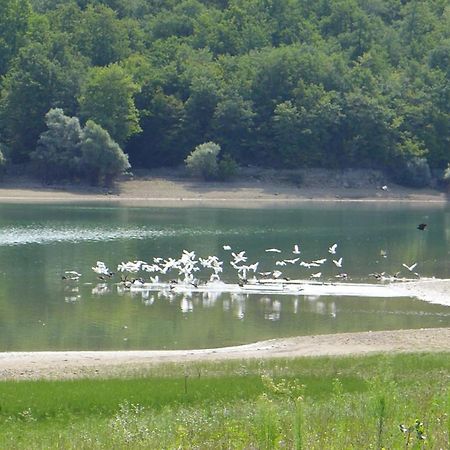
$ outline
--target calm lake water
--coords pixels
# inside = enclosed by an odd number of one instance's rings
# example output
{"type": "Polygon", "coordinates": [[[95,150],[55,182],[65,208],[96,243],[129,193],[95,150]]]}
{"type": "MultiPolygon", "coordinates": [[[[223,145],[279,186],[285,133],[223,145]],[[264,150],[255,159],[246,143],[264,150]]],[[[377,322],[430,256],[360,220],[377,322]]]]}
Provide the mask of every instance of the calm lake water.
{"type": "Polygon", "coordinates": [[[120,290],[114,282],[102,283],[91,268],[99,260],[104,261],[113,271],[121,261],[138,260],[152,262],[153,257],[178,258],[183,249],[194,251],[199,256],[217,255],[224,263],[223,281],[233,282],[237,280],[235,270],[229,265],[230,253],[222,248],[226,244],[236,251],[245,250],[250,262],[260,261],[259,270],[264,271],[279,268],[287,277],[304,278],[320,269],[323,279],[333,278],[340,271],[330,261],[329,246],[337,242],[336,258],[343,257],[343,269],[353,281],[375,282],[369,273],[380,272],[408,274],[401,264],[418,262],[416,269],[422,276],[450,277],[450,209],[442,206],[430,207],[367,204],[307,205],[294,209],[207,209],[131,208],[107,205],[16,205],[0,204],[0,351],[24,350],[77,350],[205,348],[253,342],[257,340],[298,335],[354,331],[450,326],[450,307],[409,298],[319,297],[274,295],[196,294],[187,295],[168,292],[151,292],[143,295],[120,290]],[[297,265],[275,266],[276,259],[291,258],[294,244],[300,245],[302,260],[309,261],[323,257],[329,259],[321,268],[305,269],[297,265]],[[65,270],[74,270],[83,274],[78,282],[61,280],[65,270]],[[415,228],[419,222],[429,223],[428,230],[421,232],[415,228]],[[264,252],[271,247],[282,249],[282,255],[264,252]]]}

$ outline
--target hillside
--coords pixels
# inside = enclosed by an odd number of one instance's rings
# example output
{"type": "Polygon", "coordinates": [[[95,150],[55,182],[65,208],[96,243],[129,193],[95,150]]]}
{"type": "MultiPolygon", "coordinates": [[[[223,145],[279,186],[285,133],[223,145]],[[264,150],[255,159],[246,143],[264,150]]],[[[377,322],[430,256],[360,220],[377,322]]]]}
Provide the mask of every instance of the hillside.
{"type": "MultiPolygon", "coordinates": [[[[450,159],[450,4],[445,0],[163,0],[156,2],[145,0],[5,0],[0,9],[0,146],[11,162],[28,162],[42,142],[38,139],[46,129],[45,115],[52,108],[61,108],[67,116],[79,118],[82,125],[91,120],[103,127],[128,155],[134,169],[179,165],[196,145],[212,140],[241,165],[253,164],[277,168],[374,168],[386,170],[400,183],[419,186],[429,184],[430,170],[441,176],[450,159]]],[[[50,160],[55,163],[68,149],[66,140],[51,148],[50,160]]]]}

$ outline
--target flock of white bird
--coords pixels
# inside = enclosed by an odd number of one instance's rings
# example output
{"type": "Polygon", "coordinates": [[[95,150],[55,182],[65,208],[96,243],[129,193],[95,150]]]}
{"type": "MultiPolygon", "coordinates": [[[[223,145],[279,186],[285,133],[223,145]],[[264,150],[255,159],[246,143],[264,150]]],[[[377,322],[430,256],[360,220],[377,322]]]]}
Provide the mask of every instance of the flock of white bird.
{"type": "MultiPolygon", "coordinates": [[[[220,260],[217,256],[197,257],[194,251],[183,250],[179,259],[171,258],[154,257],[151,263],[141,260],[122,262],[117,266],[116,272],[111,271],[104,262],[98,260],[92,269],[97,275],[99,279],[105,281],[112,278],[116,273],[120,275],[120,281],[127,287],[143,285],[164,283],[163,276],[167,275],[172,278],[165,282],[171,285],[176,284],[192,285],[196,287],[201,283],[221,281],[220,275],[223,271],[224,261],[220,260]],[[143,279],[145,273],[149,274],[147,279],[143,279]],[[204,275],[205,270],[209,273],[204,275]]],[[[282,268],[286,266],[297,266],[304,269],[312,269],[306,277],[312,280],[322,280],[322,268],[329,260],[339,271],[333,278],[344,280],[348,278],[347,273],[343,272],[343,256],[337,256],[338,243],[334,243],[328,247],[328,256],[309,261],[300,259],[301,250],[299,244],[294,244],[290,254],[294,256],[281,257],[282,250],[275,248],[268,248],[264,251],[278,256],[274,262],[275,268],[264,272],[260,268],[260,262],[249,262],[248,257],[245,250],[235,251],[228,245],[223,245],[223,249],[230,253],[230,265],[236,272],[239,285],[260,280],[289,280],[283,273],[282,268]]],[[[70,270],[65,272],[63,279],[78,280],[82,275],[78,272],[70,270]]],[[[415,270],[417,262],[409,265],[405,264],[401,265],[418,278],[419,274],[415,270]]],[[[382,273],[369,274],[377,279],[393,278],[382,273]]],[[[382,249],[381,256],[386,257],[386,253],[382,249]]],[[[399,271],[394,277],[398,277],[399,271]]]]}
{"type": "MultiPolygon", "coordinates": [[[[112,277],[116,273],[120,274],[122,283],[128,284],[161,283],[160,277],[163,275],[176,273],[176,278],[171,280],[170,283],[181,283],[197,285],[203,277],[199,273],[208,271],[206,282],[220,281],[220,275],[223,271],[223,262],[217,256],[197,257],[194,251],[183,250],[179,259],[155,257],[151,263],[140,260],[124,262],[118,264],[116,272],[111,271],[104,262],[98,261],[92,269],[100,279],[105,280],[112,277]],[[149,273],[148,282],[140,277],[144,272],[149,273]]],[[[224,245],[223,249],[230,252],[231,257],[229,263],[236,272],[240,284],[245,283],[250,279],[255,280],[259,278],[281,279],[283,275],[281,268],[288,265],[295,265],[308,269],[321,267],[327,262],[329,258],[322,258],[310,261],[304,261],[299,258],[301,251],[299,245],[295,244],[291,252],[295,257],[278,258],[275,262],[276,270],[259,271],[260,264],[258,261],[249,263],[246,251],[233,251],[229,245],[224,245]]],[[[343,265],[343,257],[336,258],[337,243],[328,248],[332,263],[340,270],[343,265]]],[[[63,278],[77,279],[82,275],[74,271],[66,271],[63,278]]],[[[317,271],[309,274],[309,278],[318,279],[322,277],[322,271],[317,271]]],[[[281,254],[282,250],[275,248],[268,248],[264,252],[276,254],[281,254]]],[[[335,276],[341,278],[346,278],[347,274],[341,272],[335,276]]]]}

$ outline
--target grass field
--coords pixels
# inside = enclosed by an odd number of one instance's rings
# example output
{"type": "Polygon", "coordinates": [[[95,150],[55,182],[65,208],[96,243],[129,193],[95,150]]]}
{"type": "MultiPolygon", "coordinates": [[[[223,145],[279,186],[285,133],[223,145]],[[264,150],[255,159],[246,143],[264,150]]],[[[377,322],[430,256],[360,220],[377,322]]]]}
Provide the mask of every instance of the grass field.
{"type": "Polygon", "coordinates": [[[303,358],[284,360],[227,362],[158,366],[136,377],[124,379],[90,379],[67,381],[25,381],[0,383],[0,449],[72,448],[127,448],[270,449],[274,448],[333,449],[400,449],[407,448],[448,449],[450,425],[450,353],[333,358],[303,358]]]}

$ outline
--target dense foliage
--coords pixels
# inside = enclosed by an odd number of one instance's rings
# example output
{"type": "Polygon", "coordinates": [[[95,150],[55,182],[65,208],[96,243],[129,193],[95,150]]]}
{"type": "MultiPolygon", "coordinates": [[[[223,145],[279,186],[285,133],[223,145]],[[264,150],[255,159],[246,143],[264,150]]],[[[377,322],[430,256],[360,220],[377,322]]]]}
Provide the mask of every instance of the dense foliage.
{"type": "Polygon", "coordinates": [[[45,116],[48,129],[42,133],[39,139],[36,151],[30,153],[30,157],[35,171],[45,182],[62,181],[86,180],[93,184],[109,185],[115,177],[127,170],[130,166],[127,157],[116,142],[114,142],[107,131],[91,120],[88,120],[84,128],[81,127],[78,118],[65,116],[62,109],[55,108],[50,110],[45,116]]]}
{"type": "Polygon", "coordinates": [[[445,0],[162,0],[3,0],[0,8],[0,140],[6,145],[8,158],[14,162],[27,162],[35,150],[41,133],[46,130],[45,115],[52,108],[59,108],[83,121],[93,120],[107,130],[129,155],[133,166],[149,167],[179,165],[197,145],[211,140],[240,164],[255,164],[279,167],[373,167],[390,169],[400,181],[417,172],[422,179],[427,178],[427,169],[445,169],[450,159],[450,3],[445,0]]]}

